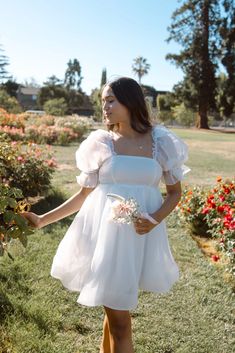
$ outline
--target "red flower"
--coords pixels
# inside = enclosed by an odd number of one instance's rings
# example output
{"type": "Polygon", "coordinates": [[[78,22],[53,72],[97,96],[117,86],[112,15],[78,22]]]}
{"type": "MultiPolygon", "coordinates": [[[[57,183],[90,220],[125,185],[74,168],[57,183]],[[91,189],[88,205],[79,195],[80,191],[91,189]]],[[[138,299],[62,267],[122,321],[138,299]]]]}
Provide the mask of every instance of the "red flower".
{"type": "Polygon", "coordinates": [[[223,202],[225,199],[226,198],[222,195],[219,195],[219,199],[223,202]]]}
{"type": "Polygon", "coordinates": [[[211,208],[215,209],[216,208],[216,204],[213,202],[211,202],[211,208]]]}
{"type": "Polygon", "coordinates": [[[219,206],[218,205],[217,210],[219,213],[223,213],[225,209],[224,206],[219,206]]]}
{"type": "Polygon", "coordinates": [[[210,207],[207,207],[203,208],[203,209],[201,213],[204,214],[208,214],[209,213],[211,208],[210,207]]]}
{"type": "Polygon", "coordinates": [[[211,257],[212,261],[216,262],[221,258],[217,255],[212,255],[211,257]]]}

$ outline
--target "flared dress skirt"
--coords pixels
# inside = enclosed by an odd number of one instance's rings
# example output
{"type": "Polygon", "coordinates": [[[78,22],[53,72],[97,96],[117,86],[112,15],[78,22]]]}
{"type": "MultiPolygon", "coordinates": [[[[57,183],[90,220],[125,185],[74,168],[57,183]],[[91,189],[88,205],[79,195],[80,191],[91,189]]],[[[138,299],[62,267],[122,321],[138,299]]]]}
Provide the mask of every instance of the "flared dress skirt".
{"type": "Polygon", "coordinates": [[[162,173],[161,167],[155,159],[143,157],[114,155],[105,161],[99,171],[99,183],[86,199],[64,237],[60,243],[54,258],[50,275],[60,280],[67,289],[79,292],[78,303],[88,306],[96,306],[101,305],[118,310],[130,310],[136,308],[138,301],[138,289],[159,293],[167,293],[179,277],[179,269],[172,255],[168,240],[165,220],[156,226],[148,233],[144,235],[137,234],[133,224],[122,224],[114,222],[111,216],[111,207],[114,200],[106,195],[111,192],[123,197],[136,199],[142,212],[153,213],[161,207],[163,200],[159,188],[159,184],[162,173]]]}

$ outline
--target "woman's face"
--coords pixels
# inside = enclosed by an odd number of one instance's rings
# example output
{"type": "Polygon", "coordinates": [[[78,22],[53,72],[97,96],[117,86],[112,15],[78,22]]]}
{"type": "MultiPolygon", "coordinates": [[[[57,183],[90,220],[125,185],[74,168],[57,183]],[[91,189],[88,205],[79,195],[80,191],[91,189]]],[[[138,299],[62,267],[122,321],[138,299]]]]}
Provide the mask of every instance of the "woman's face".
{"type": "Polygon", "coordinates": [[[103,91],[102,94],[102,107],[104,119],[105,124],[109,125],[121,123],[130,123],[130,113],[126,106],[125,106],[118,101],[114,94],[112,90],[109,86],[106,86],[103,91]]]}

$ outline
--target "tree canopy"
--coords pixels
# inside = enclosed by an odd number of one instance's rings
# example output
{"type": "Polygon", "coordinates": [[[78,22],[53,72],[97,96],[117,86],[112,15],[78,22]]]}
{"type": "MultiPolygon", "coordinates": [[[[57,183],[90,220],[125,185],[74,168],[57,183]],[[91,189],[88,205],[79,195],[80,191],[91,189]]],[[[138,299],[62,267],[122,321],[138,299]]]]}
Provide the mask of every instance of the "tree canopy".
{"type": "Polygon", "coordinates": [[[166,58],[182,69],[185,75],[184,84],[182,88],[181,95],[186,95],[189,90],[193,92],[193,107],[197,109],[198,113],[198,121],[197,126],[201,128],[208,128],[208,113],[209,109],[215,107],[216,73],[220,51],[220,39],[218,29],[221,22],[220,5],[219,0],[187,0],[172,14],[172,24],[168,27],[169,35],[168,41],[174,40],[183,47],[179,54],[168,54],[166,58]]]}
{"type": "Polygon", "coordinates": [[[67,64],[67,68],[65,73],[64,84],[68,89],[74,89],[82,91],[81,90],[81,83],[83,78],[81,75],[81,67],[79,62],[76,58],[72,60],[71,61],[71,58],[67,64]]]}
{"type": "Polygon", "coordinates": [[[10,76],[6,68],[9,64],[9,60],[7,56],[5,55],[4,54],[4,49],[3,51],[1,44],[0,47],[0,83],[3,83],[5,80],[10,79],[10,76]]]}

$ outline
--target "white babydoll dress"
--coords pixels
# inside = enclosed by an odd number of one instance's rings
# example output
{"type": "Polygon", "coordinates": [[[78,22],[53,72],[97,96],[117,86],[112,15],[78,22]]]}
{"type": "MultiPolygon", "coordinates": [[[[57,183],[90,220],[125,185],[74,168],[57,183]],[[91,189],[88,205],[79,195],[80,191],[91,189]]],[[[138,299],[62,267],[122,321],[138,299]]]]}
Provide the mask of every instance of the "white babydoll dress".
{"type": "Polygon", "coordinates": [[[136,233],[133,224],[124,224],[116,223],[110,219],[112,198],[107,197],[107,193],[113,193],[127,198],[131,197],[135,198],[140,206],[142,212],[153,213],[160,208],[163,200],[159,188],[161,178],[169,185],[177,183],[189,169],[183,165],[187,157],[187,147],[185,143],[164,127],[156,126],[152,128],[153,148],[153,158],[123,155],[117,155],[114,150],[113,143],[113,133],[99,129],[91,133],[81,144],[76,153],[76,161],[81,173],[77,179],[80,186],[95,188],[86,199],[60,244],[53,261],[51,275],[60,280],[67,289],[80,292],[78,303],[88,306],[94,306],[103,305],[110,308],[120,310],[128,310],[136,308],[138,300],[138,289],[160,293],[168,292],[179,277],[179,269],[172,256],[168,241],[165,221],[163,221],[147,234],[141,236],[136,233]]]}

